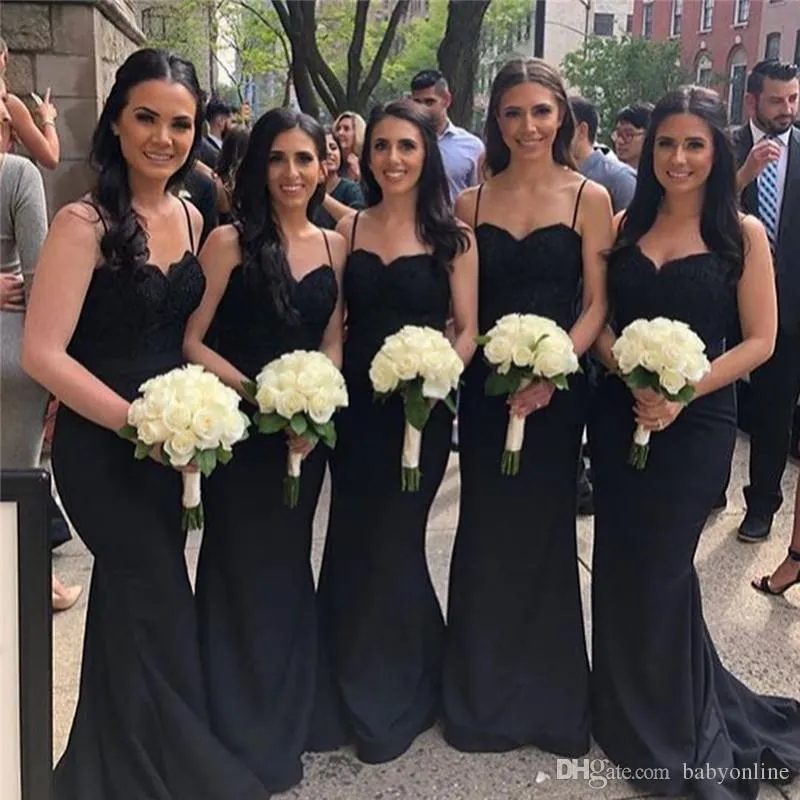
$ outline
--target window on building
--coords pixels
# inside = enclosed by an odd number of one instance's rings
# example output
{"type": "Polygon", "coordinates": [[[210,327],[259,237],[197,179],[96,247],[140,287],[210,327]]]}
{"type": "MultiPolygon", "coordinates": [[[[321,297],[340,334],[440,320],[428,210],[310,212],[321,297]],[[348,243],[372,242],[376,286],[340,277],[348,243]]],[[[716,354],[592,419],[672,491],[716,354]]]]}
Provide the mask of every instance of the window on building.
{"type": "Polygon", "coordinates": [[[682,14],[683,0],[672,0],[671,26],[670,30],[671,36],[676,37],[680,36],[682,23],[682,14]]]}
{"type": "Polygon", "coordinates": [[[632,34],[633,30],[633,14],[627,14],[626,23],[626,34],[632,34]]]}
{"type": "Polygon", "coordinates": [[[735,124],[741,124],[744,120],[744,98],[746,85],[747,65],[744,49],[740,48],[735,51],[730,60],[729,79],[729,97],[728,104],[730,123],[735,124]]]}
{"type": "Polygon", "coordinates": [[[142,10],[142,31],[150,38],[162,39],[166,38],[168,28],[166,12],[162,8],[153,7],[155,8],[147,8],[142,10]]]}
{"type": "Polygon", "coordinates": [[[594,35],[608,37],[613,36],[614,32],[614,14],[608,13],[594,13],[594,35]]]}
{"type": "Polygon", "coordinates": [[[781,39],[781,32],[774,32],[767,35],[766,39],[765,54],[765,59],[780,59],[781,39]]]}
{"type": "Polygon", "coordinates": [[[736,0],[734,11],[734,25],[741,25],[745,24],[749,21],[750,9],[750,0],[736,0]]]}
{"type": "Polygon", "coordinates": [[[642,37],[648,40],[652,38],[653,20],[653,0],[651,0],[643,5],[642,30],[642,37]]]}
{"type": "Polygon", "coordinates": [[[709,87],[712,85],[713,79],[713,65],[711,59],[706,53],[702,53],[697,61],[696,80],[697,84],[702,86],[709,87]]]}
{"type": "Polygon", "coordinates": [[[703,0],[701,14],[701,23],[700,28],[701,32],[706,32],[711,31],[713,22],[714,0],[703,0]]]}

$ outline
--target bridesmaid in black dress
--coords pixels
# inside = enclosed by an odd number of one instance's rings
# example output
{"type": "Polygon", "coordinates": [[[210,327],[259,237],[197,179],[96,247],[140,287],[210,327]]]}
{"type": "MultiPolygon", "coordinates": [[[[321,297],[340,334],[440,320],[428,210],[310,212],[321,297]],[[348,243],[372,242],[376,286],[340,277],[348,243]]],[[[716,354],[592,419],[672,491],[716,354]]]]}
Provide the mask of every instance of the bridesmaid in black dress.
{"type": "MultiPolygon", "coordinates": [[[[571,378],[569,391],[556,392],[549,382],[537,383],[509,398],[486,396],[484,388],[489,369],[483,358],[475,357],[466,375],[459,414],[461,485],[460,516],[451,568],[443,686],[445,737],[454,747],[466,751],[503,751],[530,744],[562,755],[579,756],[589,749],[588,672],[577,565],[575,484],[585,409],[585,385],[581,375],[571,378]],[[528,418],[519,474],[509,478],[499,472],[510,408],[528,418]]],[[[504,66],[493,82],[486,129],[487,163],[492,176],[484,185],[464,192],[457,201],[456,215],[475,226],[480,260],[479,329],[485,333],[506,313],[532,313],[553,319],[570,334],[579,356],[593,344],[605,321],[605,263],[602,254],[611,244],[611,205],[605,189],[580,177],[569,154],[574,124],[562,80],[554,69],[539,59],[515,59],[504,66]]]]}
{"type": "Polygon", "coordinates": [[[446,468],[453,419],[443,403],[435,405],[423,433],[421,459],[422,484],[419,493],[401,493],[400,479],[404,416],[400,396],[376,404],[368,375],[370,363],[386,337],[408,324],[429,326],[444,331],[451,307],[455,322],[454,347],[466,364],[473,355],[477,330],[477,255],[470,230],[456,221],[449,210],[447,186],[433,124],[407,100],[376,108],[367,130],[361,168],[367,188],[367,210],[346,218],[337,226],[351,244],[343,281],[348,323],[343,365],[350,395],[350,406],[338,416],[339,442],[332,458],[332,505],[319,589],[322,638],[332,665],[331,685],[322,680],[313,747],[331,747],[353,739],[360,759],[370,763],[387,762],[403,753],[419,733],[432,725],[438,715],[443,622],[426,563],[425,540],[428,513],[446,468]]]}
{"type": "MultiPolygon", "coordinates": [[[[250,438],[236,448],[233,462],[211,475],[204,498],[206,516],[196,586],[201,646],[213,730],[231,750],[242,757],[270,791],[285,791],[303,778],[300,757],[306,744],[316,682],[317,634],[314,585],[310,557],[313,521],[327,460],[323,444],[310,451],[304,441],[280,435],[263,436],[251,427],[250,438]],[[282,496],[288,447],[307,453],[303,463],[299,506],[289,509],[282,496]]],[[[234,187],[233,202],[237,225],[220,227],[210,235],[200,258],[206,278],[206,293],[186,327],[185,356],[217,374],[228,385],[241,392],[244,380],[253,380],[265,363],[294,350],[322,350],[337,366],[341,366],[342,320],[339,281],[347,250],[343,236],[317,228],[309,220],[324,191],[325,140],[322,128],[312,118],[281,107],[265,114],[255,125],[234,187]],[[216,353],[202,343],[213,319],[217,336],[216,353]]]]}
{"type": "Polygon", "coordinates": [[[162,51],[142,50],[131,56],[119,70],[93,137],[92,158],[99,174],[90,201],[70,204],[57,213],[41,254],[27,316],[23,359],[26,370],[60,400],[52,454],[55,478],[65,508],[94,557],[78,705],[67,749],[55,770],[55,800],[228,800],[232,797],[265,800],[269,795],[254,774],[211,733],[201,667],[193,596],[184,558],[185,535],[181,531],[181,476],[155,457],[136,462],[131,444],[117,436],[142,381],[182,364],[181,346],[186,321],[203,295],[204,279],[193,250],[202,228],[201,214],[169,192],[190,169],[202,119],[199,88],[192,64],[162,51]]]}
{"type": "Polygon", "coordinates": [[[613,326],[598,342],[598,352],[610,369],[615,369],[610,350],[615,334],[636,318],[663,316],[687,322],[704,341],[713,369],[697,386],[697,398],[686,407],[646,391],[631,392],[611,373],[600,387],[590,429],[596,498],[593,586],[593,671],[591,687],[594,737],[612,760],[631,769],[668,769],[669,778],[640,782],[645,789],[668,795],[692,794],[703,799],[756,798],[760,779],[786,780],[800,769],[800,705],[794,700],[756,695],[723,667],[705,625],[693,559],[700,534],[726,476],[736,436],[733,382],[765,361],[773,350],[776,332],[776,300],[768,241],[760,222],[737,214],[734,159],[725,132],[726,115],[718,95],[709,90],[688,86],[665,96],[655,109],[642,152],[636,194],[620,224],[616,243],[609,259],[608,280],[613,326]],[[647,466],[640,472],[626,464],[636,422],[654,431],[647,466]],[[725,335],[737,310],[743,333],[742,343],[725,352],[725,335]]]}

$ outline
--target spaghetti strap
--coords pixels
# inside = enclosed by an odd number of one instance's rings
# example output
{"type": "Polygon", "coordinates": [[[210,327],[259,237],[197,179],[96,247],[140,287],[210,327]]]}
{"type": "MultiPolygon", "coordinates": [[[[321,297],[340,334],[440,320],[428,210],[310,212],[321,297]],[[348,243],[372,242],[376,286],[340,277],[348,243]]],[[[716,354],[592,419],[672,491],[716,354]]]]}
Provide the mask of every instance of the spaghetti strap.
{"type": "Polygon", "coordinates": [[[476,199],[476,203],[474,217],[474,221],[473,230],[476,230],[478,226],[479,206],[480,206],[481,194],[485,185],[482,182],[478,188],[476,199]]]}
{"type": "Polygon", "coordinates": [[[328,238],[326,232],[320,228],[320,232],[322,233],[327,253],[330,266],[333,266],[332,260],[333,261],[328,238]]]}
{"type": "Polygon", "coordinates": [[[577,219],[579,207],[581,196],[588,179],[584,179],[579,188],[576,198],[571,228],[574,230],[577,219]]]}
{"type": "Polygon", "coordinates": [[[190,245],[190,249],[193,254],[195,253],[195,248],[194,235],[192,223],[190,213],[186,201],[182,198],[178,198],[183,206],[186,217],[189,237],[190,245]]]}
{"type": "Polygon", "coordinates": [[[351,231],[350,252],[353,252],[355,242],[356,230],[360,215],[361,211],[356,211],[355,217],[351,231]]]}

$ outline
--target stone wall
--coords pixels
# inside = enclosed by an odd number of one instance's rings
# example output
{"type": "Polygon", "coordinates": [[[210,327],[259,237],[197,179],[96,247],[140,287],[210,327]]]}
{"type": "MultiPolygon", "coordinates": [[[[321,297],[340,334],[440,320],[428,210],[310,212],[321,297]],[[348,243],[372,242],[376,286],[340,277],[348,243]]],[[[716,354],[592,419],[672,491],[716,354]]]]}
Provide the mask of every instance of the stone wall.
{"type": "Polygon", "coordinates": [[[3,0],[0,15],[0,30],[9,47],[10,55],[7,79],[9,89],[30,105],[30,92],[34,91],[43,97],[47,88],[51,88],[51,99],[58,109],[57,128],[61,146],[61,164],[53,171],[43,170],[51,216],[58,208],[82,195],[89,186],[91,175],[87,160],[93,129],[119,64],[145,40],[136,23],[130,3],[126,0],[50,0],[46,2],[21,2],[17,0],[3,0]]]}

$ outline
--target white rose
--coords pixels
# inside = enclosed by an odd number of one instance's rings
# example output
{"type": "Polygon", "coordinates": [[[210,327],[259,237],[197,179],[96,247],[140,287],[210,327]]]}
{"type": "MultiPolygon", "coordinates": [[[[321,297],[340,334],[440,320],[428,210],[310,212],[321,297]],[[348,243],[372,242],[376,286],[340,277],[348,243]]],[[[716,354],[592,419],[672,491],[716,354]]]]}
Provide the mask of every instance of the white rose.
{"type": "Polygon", "coordinates": [[[427,398],[443,399],[446,398],[453,388],[452,384],[446,376],[439,376],[441,377],[427,379],[423,382],[422,391],[423,396],[427,398]]]}
{"type": "Polygon", "coordinates": [[[400,380],[406,381],[415,379],[419,374],[421,366],[421,359],[420,354],[414,351],[407,351],[398,358],[394,363],[397,374],[400,380]]]}
{"type": "Polygon", "coordinates": [[[189,431],[185,431],[174,434],[164,442],[163,448],[164,452],[169,458],[171,465],[178,467],[185,466],[191,461],[194,456],[197,443],[194,435],[189,431]]]}
{"type": "Polygon", "coordinates": [[[263,385],[256,391],[256,401],[261,412],[266,414],[273,413],[276,407],[277,397],[281,393],[271,386],[263,385]]]}
{"type": "Polygon", "coordinates": [[[449,352],[442,350],[431,350],[423,354],[421,370],[423,377],[427,380],[436,380],[440,378],[446,377],[449,360],[449,352]]]}
{"type": "Polygon", "coordinates": [[[307,407],[305,396],[294,388],[290,388],[281,392],[276,399],[276,412],[286,419],[290,419],[296,414],[305,412],[307,407]]]}
{"type": "Polygon", "coordinates": [[[186,430],[191,425],[192,419],[192,415],[188,406],[180,401],[176,401],[169,406],[164,412],[162,419],[166,428],[173,434],[186,430]]]}
{"type": "Polygon", "coordinates": [[[521,367],[528,367],[534,362],[534,353],[530,348],[524,345],[518,344],[513,347],[511,355],[511,359],[516,366],[521,367]]]}
{"type": "Polygon", "coordinates": [[[206,408],[200,408],[194,414],[191,421],[191,430],[199,441],[201,446],[210,444],[216,447],[219,443],[221,428],[221,419],[206,408]]]}
{"type": "Polygon", "coordinates": [[[512,344],[510,339],[502,335],[498,335],[491,338],[485,346],[484,351],[487,360],[492,364],[500,364],[506,362],[510,362],[512,355],[512,344]]]}
{"type": "Polygon", "coordinates": [[[162,442],[169,437],[170,433],[161,419],[146,419],[138,425],[137,434],[139,439],[146,444],[151,446],[162,442]]]}
{"type": "Polygon", "coordinates": [[[665,391],[673,395],[677,394],[686,384],[685,378],[677,371],[670,369],[663,369],[659,376],[660,383],[665,391]]]}
{"type": "Polygon", "coordinates": [[[369,376],[375,391],[382,394],[394,391],[398,385],[398,377],[392,361],[386,356],[380,352],[374,358],[369,371],[369,376]]]}
{"type": "Polygon", "coordinates": [[[313,421],[318,424],[326,424],[332,417],[336,407],[334,399],[330,392],[323,390],[319,390],[308,399],[308,414],[313,421]]]}
{"type": "Polygon", "coordinates": [[[172,393],[158,386],[152,386],[148,392],[143,396],[143,409],[144,417],[149,420],[160,419],[166,409],[171,403],[173,399],[172,393]]]}
{"type": "Polygon", "coordinates": [[[229,450],[232,446],[243,438],[245,431],[249,424],[247,417],[241,411],[235,410],[230,412],[221,420],[221,427],[220,442],[224,448],[229,450]]]}
{"type": "Polygon", "coordinates": [[[127,420],[128,424],[136,428],[145,418],[142,398],[136,399],[130,404],[127,415],[127,420]]]}
{"type": "Polygon", "coordinates": [[[279,380],[278,384],[281,391],[291,390],[295,391],[297,386],[297,375],[294,370],[286,369],[279,374],[279,380]]]}
{"type": "Polygon", "coordinates": [[[704,353],[694,353],[687,356],[685,367],[685,375],[688,382],[695,384],[703,378],[710,369],[710,364],[704,353]]]}

